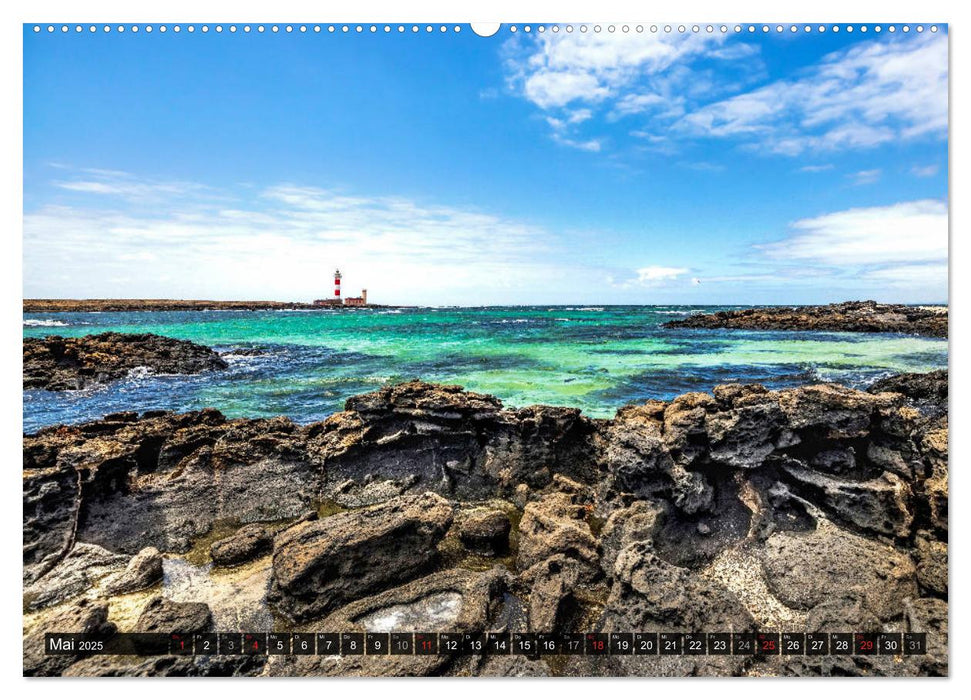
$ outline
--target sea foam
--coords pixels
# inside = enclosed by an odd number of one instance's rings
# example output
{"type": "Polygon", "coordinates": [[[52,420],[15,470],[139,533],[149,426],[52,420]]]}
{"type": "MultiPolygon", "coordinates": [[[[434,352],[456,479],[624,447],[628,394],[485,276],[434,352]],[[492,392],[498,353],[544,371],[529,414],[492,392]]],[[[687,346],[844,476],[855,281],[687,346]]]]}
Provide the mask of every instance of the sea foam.
{"type": "Polygon", "coordinates": [[[25,319],[23,322],[23,326],[28,327],[62,327],[72,325],[63,321],[48,319],[25,319]]]}

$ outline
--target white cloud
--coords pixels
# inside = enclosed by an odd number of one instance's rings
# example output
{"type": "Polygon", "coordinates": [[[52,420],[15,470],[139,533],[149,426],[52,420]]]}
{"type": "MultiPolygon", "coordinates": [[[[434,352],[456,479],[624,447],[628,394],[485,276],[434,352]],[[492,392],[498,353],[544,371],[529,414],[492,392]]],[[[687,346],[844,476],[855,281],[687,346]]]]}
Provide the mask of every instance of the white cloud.
{"type": "Polygon", "coordinates": [[[848,175],[847,177],[850,178],[855,185],[863,185],[872,184],[878,181],[882,173],[881,169],[870,169],[856,172],[848,175]]]}
{"type": "Polygon", "coordinates": [[[111,195],[144,202],[161,198],[182,197],[190,197],[205,193],[213,194],[209,187],[189,181],[142,179],[124,171],[90,168],[76,169],[63,165],[56,165],[58,169],[74,171],[75,175],[72,179],[54,181],[53,185],[59,189],[88,194],[111,195]]]}
{"type": "Polygon", "coordinates": [[[524,78],[523,89],[527,98],[542,108],[563,107],[572,102],[579,99],[589,102],[597,102],[607,97],[610,93],[610,89],[601,83],[595,75],[588,73],[564,71],[543,70],[524,78]]]}
{"type": "Polygon", "coordinates": [[[574,137],[575,126],[591,118],[592,112],[588,109],[566,110],[562,118],[550,116],[545,118],[552,131],[551,136],[557,143],[582,150],[595,152],[600,151],[603,145],[602,140],[594,138],[583,139],[574,137]]]}
{"type": "Polygon", "coordinates": [[[946,262],[906,265],[898,265],[869,271],[862,276],[867,280],[890,286],[908,288],[921,287],[930,288],[946,286],[948,278],[948,266],[946,262]]]}
{"type": "Polygon", "coordinates": [[[936,174],[939,170],[938,165],[929,165],[927,166],[915,166],[911,168],[911,173],[917,177],[930,177],[936,174]]]}
{"type": "Polygon", "coordinates": [[[559,132],[553,132],[552,137],[557,143],[581,150],[592,152],[598,152],[602,149],[603,143],[600,139],[574,139],[563,135],[559,132]]]}
{"type": "Polygon", "coordinates": [[[514,85],[520,87],[525,97],[543,109],[562,107],[574,101],[595,103],[615,95],[641,76],[659,73],[671,67],[675,62],[700,53],[724,41],[724,36],[717,34],[691,34],[669,33],[650,34],[571,33],[561,32],[537,35],[526,56],[519,55],[509,60],[514,85]]]}
{"type": "Polygon", "coordinates": [[[433,303],[448,298],[474,302],[511,303],[521,294],[539,294],[577,278],[569,260],[558,262],[556,238],[540,227],[469,208],[426,203],[404,198],[359,196],[311,187],[283,184],[259,190],[248,200],[233,199],[223,192],[186,201],[173,193],[163,206],[135,208],[127,200],[128,190],[112,193],[88,191],[85,205],[48,205],[24,215],[24,292],[29,296],[159,297],[311,299],[328,291],[327,277],[335,265],[346,271],[348,288],[369,287],[376,303],[433,303]]]}
{"type": "Polygon", "coordinates": [[[678,267],[652,266],[648,266],[636,270],[637,276],[637,280],[640,284],[661,282],[672,280],[690,272],[690,268],[678,267]]]}
{"type": "Polygon", "coordinates": [[[756,147],[788,155],[797,155],[804,152],[870,147],[884,143],[924,136],[944,137],[947,129],[948,44],[946,35],[931,33],[903,38],[871,40],[830,55],[800,77],[777,81],[746,93],[702,107],[686,115],[676,127],[688,135],[748,140],[756,147]]]}
{"type": "MultiPolygon", "coordinates": [[[[612,119],[653,110],[675,116],[682,113],[681,99],[664,74],[676,70],[679,62],[688,61],[723,43],[727,38],[720,34],[642,33],[614,34],[589,32],[549,33],[516,37],[506,45],[506,66],[510,87],[549,115],[559,115],[562,110],[574,110],[583,105],[585,120],[593,116],[593,109],[606,105],[612,119]]],[[[563,131],[570,121],[554,116],[555,122],[550,122],[558,132],[558,142],[578,147],[590,144],[591,140],[567,136],[563,131]]],[[[724,59],[738,59],[741,54],[729,52],[724,59]]],[[[685,82],[678,80],[683,91],[685,82]]],[[[707,54],[717,58],[720,54],[707,54]]]]}
{"type": "Polygon", "coordinates": [[[758,254],[745,260],[726,260],[720,269],[701,279],[710,289],[724,284],[737,293],[741,290],[761,293],[774,302],[787,297],[797,304],[803,299],[831,300],[865,298],[904,302],[935,302],[946,300],[948,283],[948,215],[946,201],[920,200],[885,206],[850,209],[798,220],[791,224],[789,236],[781,240],[754,246],[758,254]]]}
{"type": "Polygon", "coordinates": [[[922,200],[885,206],[851,209],[796,221],[791,227],[792,235],[781,241],[756,246],[771,258],[782,260],[842,267],[858,267],[946,261],[948,252],[948,210],[945,202],[936,200],[922,200]]]}
{"type": "Polygon", "coordinates": [[[731,139],[756,149],[792,156],[806,153],[870,148],[882,144],[924,137],[942,138],[947,132],[948,37],[943,32],[867,38],[789,76],[749,90],[753,83],[765,77],[757,43],[719,33],[556,33],[516,37],[506,44],[508,85],[547,115],[562,122],[559,142],[574,145],[599,136],[568,134],[569,126],[560,113],[580,106],[611,121],[634,118],[642,122],[629,134],[682,140],[701,138],[731,139]]]}
{"type": "Polygon", "coordinates": [[[615,119],[630,115],[649,113],[654,113],[658,116],[675,117],[682,115],[684,111],[685,98],[679,96],[669,95],[665,96],[655,93],[634,93],[621,96],[616,102],[610,116],[615,119]]]}
{"type": "Polygon", "coordinates": [[[814,173],[823,172],[830,170],[832,170],[834,166],[831,164],[820,164],[816,165],[806,165],[799,168],[800,172],[814,173]]]}

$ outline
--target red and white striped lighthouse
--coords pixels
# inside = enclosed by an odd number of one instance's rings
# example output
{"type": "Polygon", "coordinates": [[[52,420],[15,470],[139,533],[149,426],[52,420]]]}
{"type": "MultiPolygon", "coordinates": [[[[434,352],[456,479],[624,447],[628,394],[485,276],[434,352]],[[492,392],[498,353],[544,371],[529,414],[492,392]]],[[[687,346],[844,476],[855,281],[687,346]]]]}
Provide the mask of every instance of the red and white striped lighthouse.
{"type": "Polygon", "coordinates": [[[334,274],[335,280],[335,288],[334,295],[337,302],[341,301],[341,289],[340,287],[342,275],[339,269],[337,269],[334,274]]]}

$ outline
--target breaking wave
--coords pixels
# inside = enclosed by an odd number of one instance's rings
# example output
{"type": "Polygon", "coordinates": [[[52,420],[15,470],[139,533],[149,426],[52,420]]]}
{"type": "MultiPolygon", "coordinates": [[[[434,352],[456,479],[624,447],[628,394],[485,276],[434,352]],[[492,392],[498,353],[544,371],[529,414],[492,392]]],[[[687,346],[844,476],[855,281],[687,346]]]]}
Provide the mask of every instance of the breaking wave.
{"type": "Polygon", "coordinates": [[[23,326],[28,327],[63,327],[72,325],[63,321],[51,319],[25,319],[23,322],[23,326]]]}

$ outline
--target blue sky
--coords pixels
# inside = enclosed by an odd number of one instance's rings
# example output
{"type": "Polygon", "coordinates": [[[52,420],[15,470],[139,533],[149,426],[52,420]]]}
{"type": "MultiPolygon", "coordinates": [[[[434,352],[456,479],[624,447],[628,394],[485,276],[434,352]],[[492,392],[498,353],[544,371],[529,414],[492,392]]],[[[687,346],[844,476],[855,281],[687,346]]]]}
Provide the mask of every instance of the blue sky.
{"type": "Polygon", "coordinates": [[[813,303],[857,298],[936,303],[947,300],[947,32],[755,32],[642,33],[502,31],[489,39],[463,32],[265,33],[36,33],[24,28],[24,294],[28,297],[156,297],[305,300],[329,295],[332,268],[341,267],[347,292],[366,286],[373,302],[414,304],[697,303],[813,303]]]}

